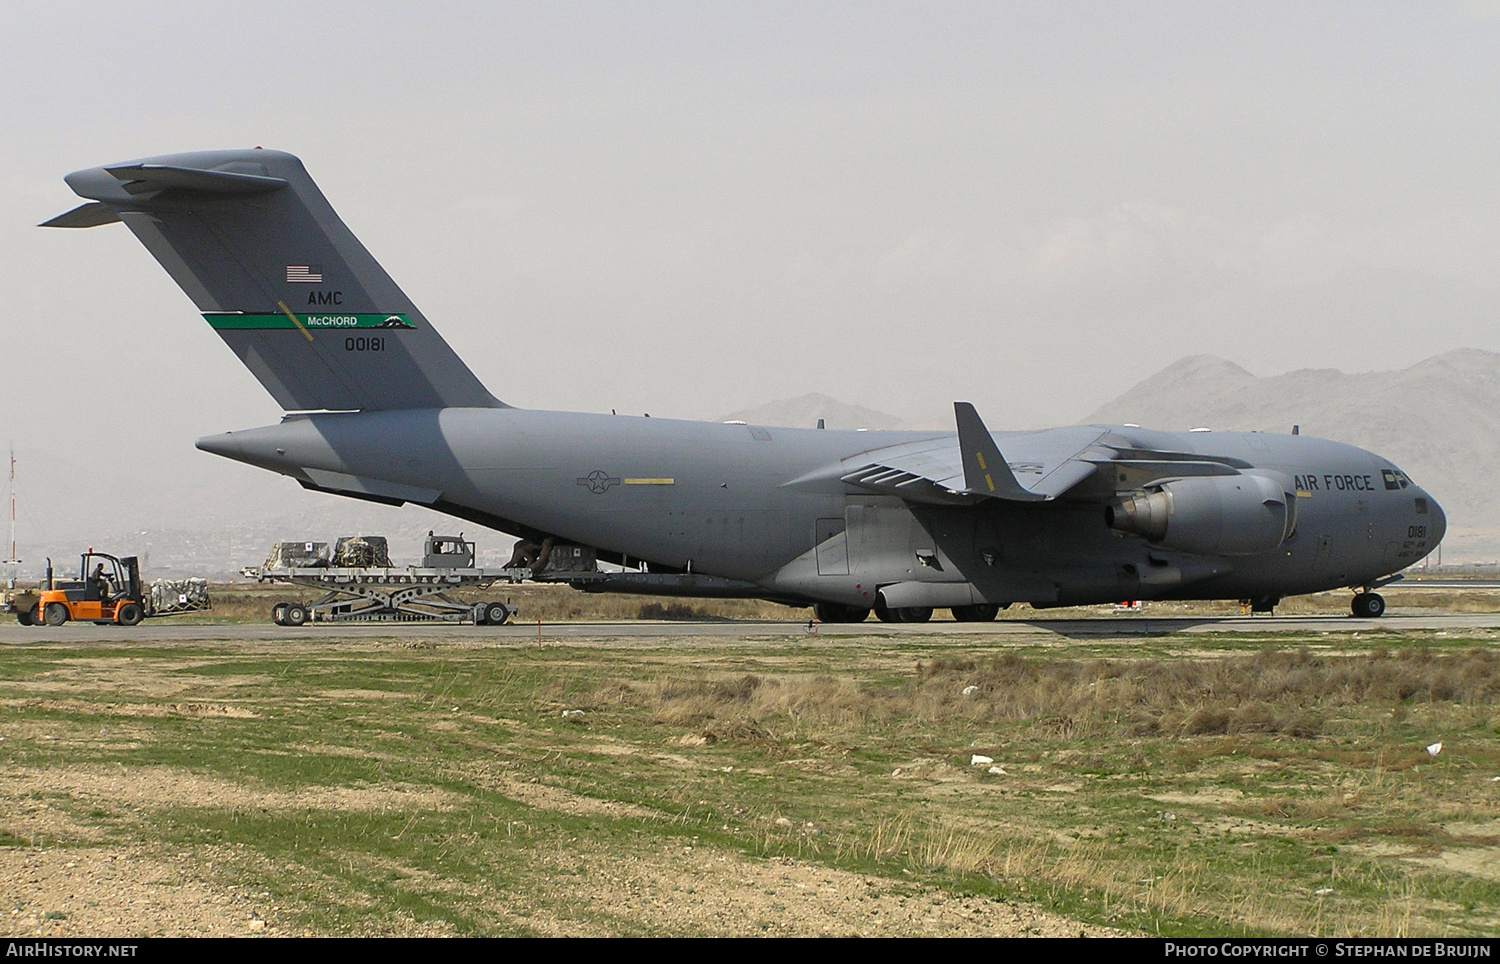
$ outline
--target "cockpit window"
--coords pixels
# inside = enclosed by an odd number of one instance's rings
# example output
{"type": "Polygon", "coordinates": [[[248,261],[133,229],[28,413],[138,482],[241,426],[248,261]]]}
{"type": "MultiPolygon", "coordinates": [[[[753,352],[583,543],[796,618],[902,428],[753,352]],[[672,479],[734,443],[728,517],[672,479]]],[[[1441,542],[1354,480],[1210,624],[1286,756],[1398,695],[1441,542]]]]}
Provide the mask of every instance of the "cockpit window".
{"type": "Polygon", "coordinates": [[[1398,469],[1388,468],[1382,470],[1382,476],[1386,490],[1404,490],[1413,484],[1403,471],[1398,469]]]}

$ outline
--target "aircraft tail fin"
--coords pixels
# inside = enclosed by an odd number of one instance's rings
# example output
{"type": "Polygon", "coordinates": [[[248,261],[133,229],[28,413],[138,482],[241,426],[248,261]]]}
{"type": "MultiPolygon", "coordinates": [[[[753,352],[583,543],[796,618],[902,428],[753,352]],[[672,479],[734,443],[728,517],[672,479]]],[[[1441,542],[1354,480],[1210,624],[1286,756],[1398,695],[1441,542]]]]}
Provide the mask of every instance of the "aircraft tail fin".
{"type": "Polygon", "coordinates": [[[452,407],[502,407],[337,216],[295,155],[259,149],[168,155],[74,172],[64,179],[87,203],[41,225],[48,227],[90,227],[122,219],[199,308],[203,316],[285,410],[379,410],[452,407]]]}

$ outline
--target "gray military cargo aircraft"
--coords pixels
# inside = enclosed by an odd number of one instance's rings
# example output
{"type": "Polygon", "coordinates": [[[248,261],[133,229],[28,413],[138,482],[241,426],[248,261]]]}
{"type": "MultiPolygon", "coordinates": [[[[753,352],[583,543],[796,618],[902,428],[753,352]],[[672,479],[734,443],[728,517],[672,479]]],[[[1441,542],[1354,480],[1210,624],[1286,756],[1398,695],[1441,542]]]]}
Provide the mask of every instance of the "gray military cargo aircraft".
{"type": "Polygon", "coordinates": [[[292,477],[308,489],[390,504],[415,503],[528,540],[585,546],[626,569],[579,585],[592,590],[767,599],[812,607],[824,621],[927,620],[936,606],[965,621],[988,620],[1015,601],[1045,607],[1137,600],[1238,599],[1266,612],[1288,595],[1351,587],[1355,616],[1380,616],[1386,607],[1375,590],[1438,546],[1447,525],[1439,505],[1390,461],[1359,448],[1292,434],[1151,431],[1132,426],[1074,426],[1043,431],[990,433],[971,404],[957,402],[955,432],[854,432],[526,410],[497,401],[339,219],[296,156],[257,148],[160,156],[74,172],[65,182],[87,202],[43,226],[89,227],[122,220],[186,292],[211,326],[288,413],[279,424],[200,439],[197,448],[292,477]]]}

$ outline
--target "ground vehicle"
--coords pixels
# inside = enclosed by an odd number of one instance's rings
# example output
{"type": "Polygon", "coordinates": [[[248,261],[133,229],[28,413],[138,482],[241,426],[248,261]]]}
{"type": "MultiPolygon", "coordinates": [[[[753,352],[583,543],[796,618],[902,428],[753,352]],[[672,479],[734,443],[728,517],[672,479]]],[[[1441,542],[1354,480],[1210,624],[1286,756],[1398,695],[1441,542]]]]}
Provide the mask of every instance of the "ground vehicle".
{"type": "Polygon", "coordinates": [[[429,535],[425,541],[421,567],[391,567],[383,537],[347,537],[340,540],[331,560],[326,542],[277,543],[264,565],[241,570],[247,578],[321,591],[323,595],[314,602],[284,601],[275,603],[271,613],[274,624],[295,627],[311,622],[402,622],[431,621],[502,625],[516,613],[513,606],[500,602],[463,603],[448,594],[455,590],[485,586],[502,579],[516,579],[515,573],[475,568],[475,545],[461,536],[429,535]],[[359,564],[360,552],[346,551],[351,544],[378,547],[379,564],[359,564]]]}
{"type": "Polygon", "coordinates": [[[23,625],[44,623],[49,626],[59,626],[70,620],[83,620],[132,626],[138,624],[147,614],[137,556],[118,557],[90,550],[80,555],[79,583],[58,589],[50,570],[37,602],[29,611],[17,613],[23,625]]]}
{"type": "Polygon", "coordinates": [[[26,626],[33,625],[33,613],[41,611],[36,607],[40,600],[40,589],[7,589],[0,599],[0,612],[14,615],[19,623],[26,626]]]}

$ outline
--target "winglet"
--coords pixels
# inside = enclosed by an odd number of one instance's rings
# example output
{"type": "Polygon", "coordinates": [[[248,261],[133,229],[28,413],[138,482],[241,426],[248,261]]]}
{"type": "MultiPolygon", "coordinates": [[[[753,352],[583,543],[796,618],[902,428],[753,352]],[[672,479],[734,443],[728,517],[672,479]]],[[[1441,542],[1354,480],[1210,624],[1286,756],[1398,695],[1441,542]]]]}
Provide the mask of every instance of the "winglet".
{"type": "Polygon", "coordinates": [[[1031,492],[1021,486],[1001,454],[993,438],[972,404],[967,402],[954,402],[957,429],[967,492],[1012,501],[1043,501],[1047,496],[1031,492]]]}

